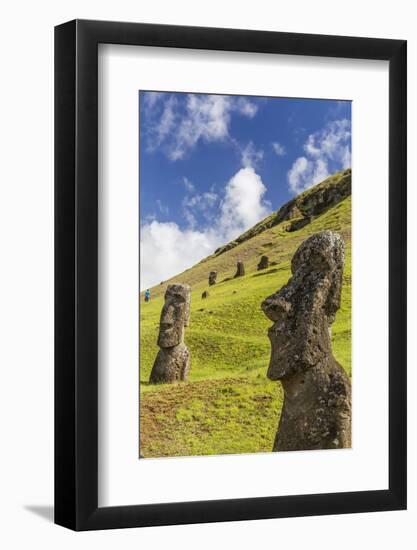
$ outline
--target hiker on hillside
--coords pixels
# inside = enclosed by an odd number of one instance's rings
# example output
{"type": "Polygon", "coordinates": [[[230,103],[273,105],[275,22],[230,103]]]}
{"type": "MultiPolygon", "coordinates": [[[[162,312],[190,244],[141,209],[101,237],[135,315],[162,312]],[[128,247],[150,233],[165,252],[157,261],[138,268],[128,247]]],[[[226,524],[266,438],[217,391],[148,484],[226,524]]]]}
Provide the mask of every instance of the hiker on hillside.
{"type": "Polygon", "coordinates": [[[150,298],[151,294],[149,289],[147,289],[145,293],[145,302],[149,302],[150,300],[150,298]]]}

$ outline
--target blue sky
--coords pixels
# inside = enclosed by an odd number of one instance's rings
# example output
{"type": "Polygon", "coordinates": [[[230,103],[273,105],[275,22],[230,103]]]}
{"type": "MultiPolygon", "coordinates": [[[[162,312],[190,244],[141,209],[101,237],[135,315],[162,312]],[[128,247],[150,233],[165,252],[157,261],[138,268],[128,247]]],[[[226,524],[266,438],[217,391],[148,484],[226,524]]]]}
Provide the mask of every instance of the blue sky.
{"type": "Polygon", "coordinates": [[[300,192],[320,181],[333,172],[351,166],[351,102],[346,101],[152,92],[140,91],[140,163],[141,289],[156,284],[182,271],[213,252],[215,248],[237,236],[300,192]]]}

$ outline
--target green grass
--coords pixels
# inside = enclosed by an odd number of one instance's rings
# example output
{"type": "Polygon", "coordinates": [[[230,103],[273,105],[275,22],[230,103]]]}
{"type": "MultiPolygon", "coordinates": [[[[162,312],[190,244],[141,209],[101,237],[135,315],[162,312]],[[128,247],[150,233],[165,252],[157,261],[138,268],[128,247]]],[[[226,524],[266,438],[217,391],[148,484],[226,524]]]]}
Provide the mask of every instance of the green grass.
{"type": "Polygon", "coordinates": [[[348,197],[303,228],[294,232],[285,231],[288,222],[283,222],[254,236],[218,256],[211,256],[190,269],[153,289],[151,302],[145,304],[141,295],[140,342],[141,417],[140,422],[141,453],[146,457],[262,452],[271,450],[278,423],[283,397],[280,383],[270,381],[265,377],[271,350],[266,330],[271,324],[259,308],[263,300],[287,282],[290,275],[290,260],[300,243],[311,234],[324,229],[331,229],[341,232],[346,244],[346,262],[341,306],[332,329],[333,352],[347,372],[351,376],[351,264],[350,239],[351,199],[348,197]],[[148,385],[149,376],[158,348],[156,344],[164,292],[167,285],[175,281],[190,284],[192,288],[190,325],[186,330],[185,340],[191,352],[192,365],[188,382],[171,385],[148,385]],[[256,272],[256,266],[261,255],[266,253],[275,264],[264,271],[256,272]],[[233,279],[237,259],[244,260],[246,273],[244,277],[233,279]],[[217,284],[208,288],[208,272],[218,270],[217,284]],[[207,299],[200,298],[204,289],[210,291],[207,299]]]}

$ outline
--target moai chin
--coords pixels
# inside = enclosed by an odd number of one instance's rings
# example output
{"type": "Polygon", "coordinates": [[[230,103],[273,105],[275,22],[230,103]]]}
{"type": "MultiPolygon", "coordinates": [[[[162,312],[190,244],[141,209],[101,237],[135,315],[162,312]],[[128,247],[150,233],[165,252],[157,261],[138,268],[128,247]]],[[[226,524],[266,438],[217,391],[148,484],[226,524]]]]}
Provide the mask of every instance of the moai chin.
{"type": "Polygon", "coordinates": [[[271,344],[271,355],[267,376],[272,380],[280,380],[284,390],[284,401],[278,428],[272,451],[286,451],[343,448],[351,448],[351,386],[349,378],[333,356],[331,345],[330,328],[340,307],[344,259],[344,243],[339,235],[331,231],[324,231],[313,235],[302,243],[291,260],[292,277],[279,291],[266,299],[261,306],[266,316],[274,323],[268,331],[271,344]]]}
{"type": "Polygon", "coordinates": [[[208,280],[209,286],[216,284],[217,275],[217,271],[212,271],[209,273],[209,277],[208,280]]]}
{"type": "Polygon", "coordinates": [[[264,255],[263,255],[260,260],[260,261],[257,266],[257,270],[261,270],[265,269],[269,267],[269,260],[268,256],[264,255]]]}
{"type": "Polygon", "coordinates": [[[244,264],[242,261],[238,261],[237,264],[237,268],[236,272],[234,276],[235,278],[238,277],[243,276],[245,275],[245,271],[244,264]]]}
{"type": "Polygon", "coordinates": [[[190,367],[190,356],[189,351],[184,341],[184,337],[185,327],[189,325],[191,293],[189,285],[179,284],[173,284],[168,286],[165,295],[165,303],[161,312],[159,333],[157,342],[160,349],[156,357],[150,376],[150,383],[167,383],[182,380],[186,380],[190,367]]]}

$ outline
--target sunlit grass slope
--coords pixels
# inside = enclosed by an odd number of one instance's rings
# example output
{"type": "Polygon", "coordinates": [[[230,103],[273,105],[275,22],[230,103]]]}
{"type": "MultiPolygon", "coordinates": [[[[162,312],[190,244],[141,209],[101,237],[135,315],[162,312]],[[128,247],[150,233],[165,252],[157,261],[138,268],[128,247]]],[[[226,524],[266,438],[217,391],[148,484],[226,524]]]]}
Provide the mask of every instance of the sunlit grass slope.
{"type": "Polygon", "coordinates": [[[279,418],[283,397],[280,382],[270,382],[266,377],[270,351],[267,329],[271,324],[260,309],[261,302],[287,282],[290,275],[290,260],[299,244],[310,235],[324,229],[339,231],[346,243],[346,263],[342,296],[342,305],[332,329],[333,348],[336,358],[351,375],[351,198],[347,197],[298,231],[286,232],[287,222],[283,222],[254,236],[220,255],[209,257],[185,272],[152,289],[152,301],[146,305],[141,297],[140,320],[140,357],[141,403],[140,428],[141,454],[146,457],[210,454],[266,452],[271,450],[279,418]],[[177,282],[190,284],[192,289],[190,326],[186,330],[186,342],[192,355],[192,366],[188,382],[171,385],[148,385],[149,376],[158,348],[156,344],[164,292],[167,284],[177,282]],[[267,254],[274,265],[263,271],[257,271],[256,266],[262,254],[267,254]],[[237,279],[233,278],[238,258],[245,263],[246,276],[237,279]],[[218,271],[217,284],[208,288],[208,275],[211,270],[218,271]],[[201,295],[204,290],[209,290],[209,297],[202,300],[201,295]]]}

